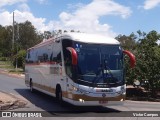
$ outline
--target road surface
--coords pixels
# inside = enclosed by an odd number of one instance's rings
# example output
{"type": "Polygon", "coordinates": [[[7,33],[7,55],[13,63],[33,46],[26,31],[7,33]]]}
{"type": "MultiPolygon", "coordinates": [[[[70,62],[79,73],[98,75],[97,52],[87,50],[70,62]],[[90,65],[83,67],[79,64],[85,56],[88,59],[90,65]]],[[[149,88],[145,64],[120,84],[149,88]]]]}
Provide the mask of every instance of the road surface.
{"type": "MultiPolygon", "coordinates": [[[[23,79],[0,74],[0,90],[3,91],[17,95],[17,96],[27,100],[28,102],[27,106],[24,108],[16,109],[16,111],[53,111],[51,112],[45,112],[55,117],[53,118],[58,120],[60,117],[64,117],[60,119],[64,119],[66,120],[75,119],[82,119],[81,116],[84,119],[88,120],[93,119],[91,120],[98,119],[107,119],[105,118],[112,120],[121,118],[124,120],[128,119],[128,117],[122,117],[128,114],[138,113],[132,111],[141,111],[142,114],[146,111],[151,111],[149,112],[156,111],[160,111],[160,103],[142,102],[125,101],[124,105],[122,106],[102,107],[77,107],[70,105],[66,103],[64,106],[60,106],[54,97],[49,96],[44,94],[37,91],[35,93],[31,93],[27,87],[26,87],[23,79]],[[114,117],[109,117],[107,118],[107,116],[111,116],[111,115],[114,117]],[[74,113],[75,110],[79,112],[74,113]],[[115,117],[117,116],[123,116],[121,117],[115,117]],[[128,112],[123,112],[125,111],[130,111],[128,112]]],[[[132,117],[129,119],[137,120],[137,119],[141,120],[145,120],[150,119],[149,117],[145,118],[146,117],[139,117],[135,116],[137,117],[132,117]]],[[[54,119],[48,116],[48,118],[42,118],[43,120],[45,119],[54,119]]],[[[160,115],[159,117],[154,118],[155,120],[159,120],[160,115]]],[[[14,119],[17,120],[17,118],[14,119]]]]}

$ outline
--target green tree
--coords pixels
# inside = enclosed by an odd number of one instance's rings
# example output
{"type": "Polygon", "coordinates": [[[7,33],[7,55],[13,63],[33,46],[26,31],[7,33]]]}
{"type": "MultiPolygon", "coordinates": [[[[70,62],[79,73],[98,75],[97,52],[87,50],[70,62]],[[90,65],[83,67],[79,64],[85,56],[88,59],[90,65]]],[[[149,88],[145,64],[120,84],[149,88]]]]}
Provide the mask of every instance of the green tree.
{"type": "Polygon", "coordinates": [[[158,66],[160,65],[160,61],[159,56],[160,48],[157,43],[157,42],[160,38],[160,33],[159,35],[156,31],[152,31],[147,34],[143,36],[144,37],[139,39],[139,44],[137,48],[137,54],[138,52],[137,59],[137,64],[138,68],[137,71],[139,74],[139,79],[143,80],[147,80],[149,82],[149,86],[148,86],[151,91],[153,97],[155,94],[155,92],[157,88],[157,84],[159,83],[160,72],[160,68],[158,66]]]}
{"type": "MultiPolygon", "coordinates": [[[[136,48],[137,44],[136,40],[137,36],[133,33],[132,32],[129,36],[123,35],[119,35],[115,38],[121,43],[121,45],[124,50],[128,50],[135,54],[136,52],[136,48]]],[[[125,77],[127,84],[132,84],[132,86],[135,78],[136,80],[135,69],[136,68],[132,69],[130,68],[130,64],[128,63],[130,63],[129,58],[128,56],[125,56],[125,64],[124,68],[125,66],[125,71],[126,77],[125,77]]]]}
{"type": "Polygon", "coordinates": [[[0,52],[3,57],[7,57],[11,55],[11,49],[12,41],[11,43],[12,38],[11,40],[12,36],[12,31],[10,26],[8,26],[4,27],[0,26],[0,52]]]}
{"type": "Polygon", "coordinates": [[[160,67],[157,66],[160,66],[160,47],[157,43],[157,42],[160,38],[160,34],[153,30],[148,33],[142,32],[140,30],[136,32],[138,33],[136,34],[132,33],[130,36],[120,35],[116,38],[121,42],[123,49],[125,49],[130,50],[136,57],[136,65],[134,69],[130,69],[129,66],[129,60],[126,56],[125,58],[126,68],[126,80],[128,84],[133,84],[134,80],[135,79],[139,80],[141,83],[145,81],[148,81],[148,85],[146,85],[146,89],[150,91],[152,96],[156,95],[156,90],[159,89],[160,89],[160,67]]]}
{"type": "Polygon", "coordinates": [[[15,28],[17,28],[17,25],[19,25],[19,40],[18,38],[17,42],[19,45],[20,47],[21,45],[21,49],[25,49],[25,50],[31,47],[32,47],[37,44],[41,42],[43,38],[41,37],[43,36],[39,35],[36,29],[32,24],[31,22],[27,21],[23,23],[22,23],[16,25],[15,28]]]}

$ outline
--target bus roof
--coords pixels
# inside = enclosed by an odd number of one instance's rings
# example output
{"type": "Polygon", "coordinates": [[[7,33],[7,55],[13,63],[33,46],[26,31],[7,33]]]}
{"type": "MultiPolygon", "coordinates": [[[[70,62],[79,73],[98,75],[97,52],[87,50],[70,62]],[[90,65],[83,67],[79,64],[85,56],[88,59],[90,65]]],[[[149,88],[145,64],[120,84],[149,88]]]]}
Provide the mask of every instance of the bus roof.
{"type": "Polygon", "coordinates": [[[61,37],[64,38],[69,38],[73,40],[74,41],[83,42],[88,43],[103,44],[111,44],[115,45],[116,44],[120,44],[118,40],[117,42],[117,40],[113,38],[100,35],[94,34],[80,33],[64,33],[66,34],[62,34],[61,37]]]}
{"type": "Polygon", "coordinates": [[[54,41],[62,39],[70,39],[74,41],[87,43],[100,44],[107,44],[114,45],[118,45],[120,44],[118,40],[117,42],[117,40],[113,38],[100,35],[95,34],[81,33],[75,33],[69,32],[71,33],[67,33],[61,34],[59,35],[54,38],[51,38],[36,45],[28,49],[28,50],[32,50],[31,49],[46,45],[47,44],[49,44],[53,42],[54,41]]]}

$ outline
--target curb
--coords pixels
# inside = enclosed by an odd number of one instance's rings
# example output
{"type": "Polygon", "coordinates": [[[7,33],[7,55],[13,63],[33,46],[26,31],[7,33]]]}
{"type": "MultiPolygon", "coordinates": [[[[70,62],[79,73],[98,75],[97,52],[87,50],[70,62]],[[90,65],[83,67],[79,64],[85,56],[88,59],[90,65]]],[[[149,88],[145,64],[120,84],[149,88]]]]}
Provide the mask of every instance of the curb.
{"type": "Polygon", "coordinates": [[[152,104],[160,104],[160,102],[156,102],[144,101],[138,101],[128,100],[124,100],[127,102],[139,103],[139,104],[143,103],[152,104]]]}
{"type": "Polygon", "coordinates": [[[7,72],[3,70],[0,70],[0,74],[2,74],[10,76],[17,78],[22,78],[22,79],[26,76],[23,74],[15,74],[9,73],[7,70],[7,72]]]}

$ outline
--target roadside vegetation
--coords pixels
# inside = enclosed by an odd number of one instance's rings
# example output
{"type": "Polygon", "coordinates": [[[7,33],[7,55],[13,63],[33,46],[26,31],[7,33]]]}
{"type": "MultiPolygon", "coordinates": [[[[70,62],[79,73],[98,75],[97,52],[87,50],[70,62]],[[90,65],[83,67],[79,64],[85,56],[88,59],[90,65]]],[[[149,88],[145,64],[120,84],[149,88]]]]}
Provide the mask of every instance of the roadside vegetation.
{"type": "Polygon", "coordinates": [[[138,85],[136,90],[132,89],[134,90],[133,94],[129,93],[128,95],[131,97],[137,96],[142,97],[144,97],[148,99],[153,98],[159,98],[160,88],[160,46],[158,43],[160,39],[160,34],[157,32],[153,30],[148,33],[142,32],[140,30],[136,32],[138,33],[132,33],[128,36],[124,35],[119,35],[119,36],[115,38],[120,41],[124,50],[125,49],[132,51],[136,57],[136,67],[133,69],[129,69],[129,61],[127,57],[125,58],[126,64],[125,66],[126,70],[126,79],[127,85],[134,85],[135,83],[135,81],[139,81],[140,84],[138,85]],[[138,89],[140,91],[135,91],[138,89]],[[141,90],[141,95],[140,93],[141,90]]]}
{"type": "MultiPolygon", "coordinates": [[[[126,83],[128,85],[134,85],[135,81],[139,81],[139,86],[135,87],[134,88],[142,91],[141,95],[135,91],[133,94],[126,94],[130,97],[133,97],[138,96],[148,98],[159,98],[160,88],[160,46],[158,43],[160,39],[160,34],[156,31],[151,31],[147,33],[139,30],[135,33],[131,33],[130,35],[118,35],[116,38],[121,44],[124,50],[130,50],[136,57],[136,67],[132,69],[129,69],[129,59],[126,55],[125,59],[126,83]]],[[[63,31],[62,30],[55,31],[49,32],[51,31],[46,31],[43,33],[38,32],[31,22],[27,21],[23,23],[15,23],[15,30],[14,45],[13,42],[13,37],[12,39],[13,33],[12,26],[1,26],[0,24],[0,69],[6,69],[10,72],[15,73],[22,73],[24,72],[24,68],[26,52],[27,49],[39,43],[44,39],[46,39],[52,37],[57,33],[61,33],[63,31]],[[17,69],[15,69],[17,64],[17,69]]],[[[74,30],[70,31],[74,33],[74,30]]]]}
{"type": "Polygon", "coordinates": [[[4,60],[0,60],[0,70],[5,72],[17,74],[23,74],[24,72],[23,68],[18,68],[16,69],[11,61],[7,59],[8,60],[2,61],[4,60]]]}

